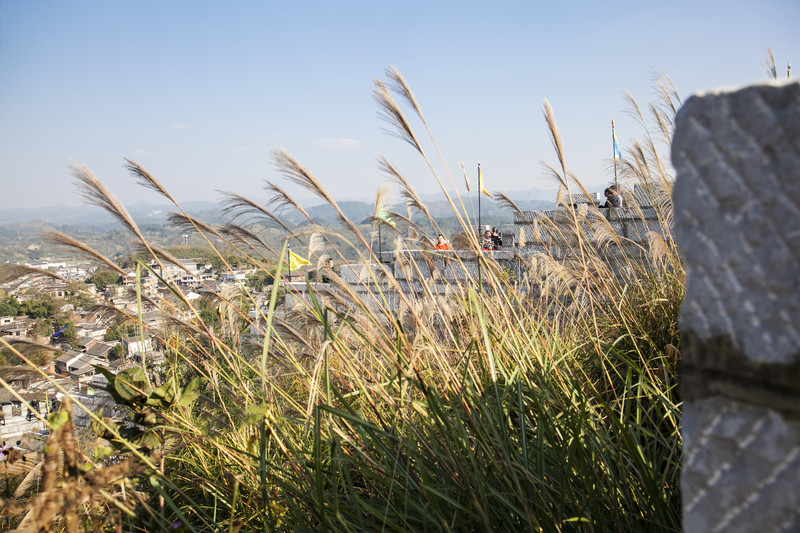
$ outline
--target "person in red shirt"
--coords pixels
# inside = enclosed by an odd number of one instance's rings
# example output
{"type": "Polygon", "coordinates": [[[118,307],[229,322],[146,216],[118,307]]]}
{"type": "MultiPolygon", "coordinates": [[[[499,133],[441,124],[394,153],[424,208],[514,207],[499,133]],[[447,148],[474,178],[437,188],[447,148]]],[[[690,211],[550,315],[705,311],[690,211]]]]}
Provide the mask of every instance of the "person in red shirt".
{"type": "Polygon", "coordinates": [[[490,230],[486,230],[484,234],[483,239],[481,243],[481,250],[495,250],[495,245],[494,241],[492,237],[492,233],[490,230]]]}
{"type": "Polygon", "coordinates": [[[442,250],[446,251],[451,250],[451,249],[448,242],[447,242],[442,234],[437,235],[437,243],[433,246],[437,250],[442,250]]]}

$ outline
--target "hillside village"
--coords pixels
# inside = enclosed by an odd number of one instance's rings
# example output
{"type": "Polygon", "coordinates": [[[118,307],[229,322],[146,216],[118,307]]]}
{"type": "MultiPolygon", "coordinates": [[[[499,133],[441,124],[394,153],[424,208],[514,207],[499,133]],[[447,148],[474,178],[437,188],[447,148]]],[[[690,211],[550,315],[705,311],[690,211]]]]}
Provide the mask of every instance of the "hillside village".
{"type": "MultiPolygon", "coordinates": [[[[39,353],[40,371],[23,366],[0,366],[0,377],[11,389],[2,388],[0,396],[3,412],[0,421],[0,440],[12,441],[23,436],[29,444],[46,431],[43,421],[65,391],[81,399],[86,408],[114,410],[113,401],[104,390],[108,383],[100,368],[114,374],[145,362],[155,378],[165,355],[164,339],[159,335],[171,321],[192,319],[192,310],[206,313],[205,319],[222,327],[223,315],[218,294],[233,294],[245,284],[250,295],[248,329],[241,335],[262,340],[272,278],[255,283],[256,268],[215,270],[206,259],[192,258],[170,262],[152,260],[137,271],[130,269],[112,283],[97,283],[100,269],[84,261],[54,260],[23,265],[18,276],[0,284],[4,300],[23,304],[45,298],[56,305],[60,320],[24,315],[0,316],[0,336],[23,354],[39,353]],[[75,295],[86,291],[92,298],[75,300],[75,295]],[[171,306],[153,305],[155,301],[172,301],[171,306]],[[172,317],[163,310],[171,307],[172,317]]],[[[428,293],[443,294],[452,280],[479,279],[478,260],[474,250],[455,248],[445,253],[426,247],[403,250],[406,260],[399,265],[395,251],[375,251],[381,262],[369,266],[351,263],[327,266],[321,262],[301,270],[284,272],[281,283],[285,296],[276,308],[275,321],[279,326],[292,327],[292,310],[311,305],[310,292],[317,298],[341,301],[340,296],[332,297],[344,283],[368,305],[377,305],[386,288],[380,277],[384,268],[392,272],[411,301],[428,293]]],[[[636,186],[626,207],[613,209],[586,209],[600,204],[600,195],[575,194],[555,209],[516,213],[513,222],[501,225],[504,247],[482,253],[521,280],[529,258],[541,254],[564,260],[574,248],[569,236],[573,218],[569,212],[582,213],[584,224],[592,226],[592,216],[605,217],[615,232],[634,245],[645,243],[649,234],[662,234],[656,209],[666,200],[636,186]]],[[[79,410],[75,423],[80,427],[89,423],[88,416],[79,410]]],[[[400,299],[398,294],[388,296],[388,304],[397,311],[400,299]]],[[[609,248],[609,258],[624,251],[609,248]]]]}
{"type": "MultiPolygon", "coordinates": [[[[143,357],[147,357],[151,370],[156,370],[163,357],[162,347],[153,333],[167,317],[150,303],[150,297],[171,292],[156,278],[171,279],[182,289],[187,300],[192,301],[224,284],[245,280],[246,271],[213,271],[210,264],[197,260],[181,260],[178,265],[158,266],[139,278],[144,295],[141,318],[144,330],[120,323],[121,316],[136,321],[139,307],[135,291],[136,273],[132,270],[101,291],[90,280],[99,269],[83,261],[55,260],[25,265],[28,272],[0,285],[0,293],[6,309],[9,303],[46,302],[56,306],[52,316],[0,315],[0,337],[24,355],[39,355],[40,373],[26,366],[0,366],[0,378],[13,390],[0,389],[3,416],[0,420],[0,439],[11,440],[35,433],[46,427],[41,418],[57,406],[57,399],[65,392],[81,397],[94,407],[96,394],[102,396],[108,380],[97,370],[100,366],[113,374],[141,363],[143,357]],[[83,301],[83,306],[69,302],[82,292],[90,293],[91,298],[83,301]],[[52,275],[47,277],[34,273],[32,269],[52,275]]],[[[82,425],[78,415],[77,425],[82,425]]]]}

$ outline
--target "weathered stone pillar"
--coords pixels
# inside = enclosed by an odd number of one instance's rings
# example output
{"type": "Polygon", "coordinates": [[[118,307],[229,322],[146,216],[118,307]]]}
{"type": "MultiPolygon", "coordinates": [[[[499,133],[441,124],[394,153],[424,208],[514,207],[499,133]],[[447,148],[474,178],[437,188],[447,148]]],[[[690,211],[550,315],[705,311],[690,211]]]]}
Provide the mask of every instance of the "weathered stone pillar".
{"type": "Polygon", "coordinates": [[[800,83],[786,81],[699,95],[690,98],[677,115],[671,156],[678,175],[674,190],[675,234],[686,265],[687,289],[680,315],[683,349],[680,390],[684,404],[682,487],[684,531],[691,532],[737,531],[778,532],[800,531],[800,83]]]}

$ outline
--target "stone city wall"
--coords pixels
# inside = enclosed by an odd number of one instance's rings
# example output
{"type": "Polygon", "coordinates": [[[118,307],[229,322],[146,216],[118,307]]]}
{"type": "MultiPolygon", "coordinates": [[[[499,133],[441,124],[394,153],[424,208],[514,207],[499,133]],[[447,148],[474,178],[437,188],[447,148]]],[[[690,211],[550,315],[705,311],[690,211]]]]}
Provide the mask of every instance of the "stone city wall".
{"type": "Polygon", "coordinates": [[[684,530],[688,532],[738,531],[779,532],[800,531],[800,82],[784,81],[698,95],[689,99],[678,113],[671,155],[677,176],[674,189],[675,235],[687,268],[686,297],[681,309],[683,430],[682,494],[684,530]]]}

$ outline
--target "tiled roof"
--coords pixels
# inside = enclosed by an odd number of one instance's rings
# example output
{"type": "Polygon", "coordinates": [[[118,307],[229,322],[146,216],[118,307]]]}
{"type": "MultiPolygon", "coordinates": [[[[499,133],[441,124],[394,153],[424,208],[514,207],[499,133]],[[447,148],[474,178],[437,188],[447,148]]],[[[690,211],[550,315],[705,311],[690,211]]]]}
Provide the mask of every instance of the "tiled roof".
{"type": "Polygon", "coordinates": [[[113,345],[99,342],[91,347],[85,352],[88,354],[95,357],[105,358],[113,347],[113,345]]]}

